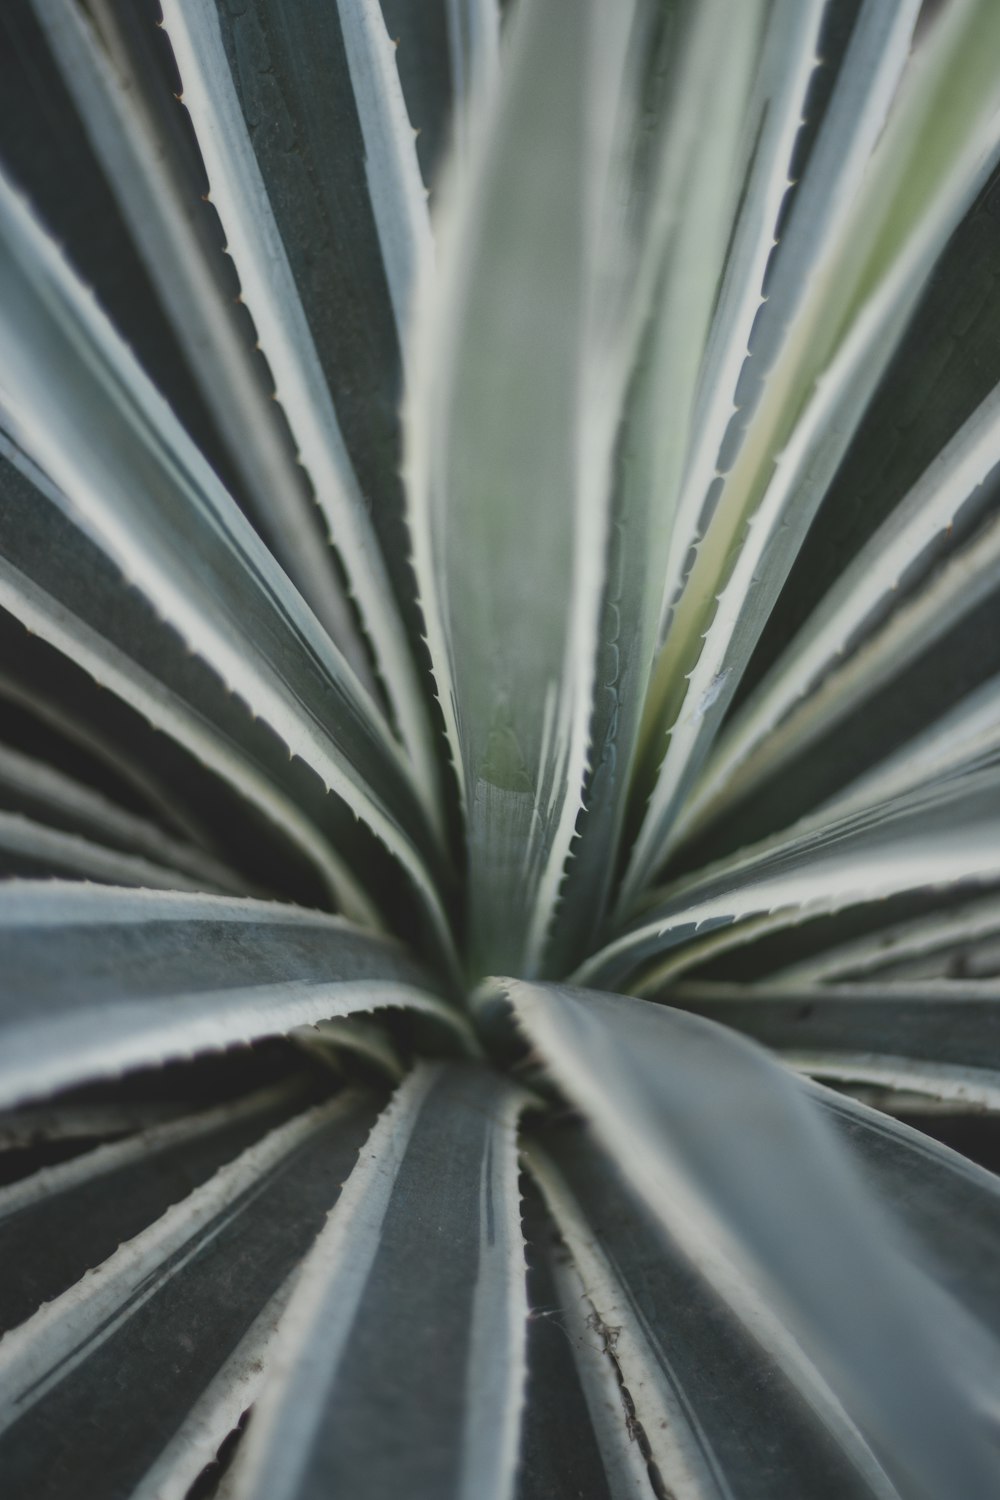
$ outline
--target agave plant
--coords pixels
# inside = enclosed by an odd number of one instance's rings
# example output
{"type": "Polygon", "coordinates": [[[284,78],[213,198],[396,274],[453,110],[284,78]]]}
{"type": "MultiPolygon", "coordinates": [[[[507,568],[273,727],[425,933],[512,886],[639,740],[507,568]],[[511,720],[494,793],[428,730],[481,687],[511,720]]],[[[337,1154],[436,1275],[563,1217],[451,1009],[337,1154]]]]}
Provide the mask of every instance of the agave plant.
{"type": "Polygon", "coordinates": [[[0,1486],[5,1497],[494,1500],[989,1500],[1000,1492],[1000,1189],[992,1173],[941,1144],[939,1117],[1000,1107],[1000,4],[986,0],[514,0],[125,0],[4,0],[0,160],[0,794],[0,1319],[0,1486]]]}

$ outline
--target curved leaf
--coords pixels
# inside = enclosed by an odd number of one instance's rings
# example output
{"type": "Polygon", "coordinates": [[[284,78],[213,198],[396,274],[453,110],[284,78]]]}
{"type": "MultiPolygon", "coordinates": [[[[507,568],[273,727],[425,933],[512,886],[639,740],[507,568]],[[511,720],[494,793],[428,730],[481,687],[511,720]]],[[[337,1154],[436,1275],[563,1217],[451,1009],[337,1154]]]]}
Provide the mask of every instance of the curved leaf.
{"type": "Polygon", "coordinates": [[[766,984],[745,990],[737,986],[687,983],[671,991],[671,1003],[736,1029],[781,1052],[790,1065],[821,1078],[870,1082],[903,1091],[1000,1109],[1000,985],[995,981],[876,980],[861,984],[790,987],[770,991],[766,984]]]}
{"type": "Polygon", "coordinates": [[[975,1393],[997,1351],[955,1305],[935,1295],[930,1280],[900,1250],[901,1243],[829,1129],[792,1076],[759,1049],[722,1027],[664,1006],[596,992],[499,980],[523,1029],[569,1096],[583,1112],[631,1185],[671,1237],[704,1265],[706,1244],[763,1292],[866,1436],[893,1481],[912,1497],[936,1497],[949,1488],[986,1500],[996,1484],[992,1436],[975,1393]]]}
{"type": "Polygon", "coordinates": [[[343,920],[275,903],[48,882],[13,882],[0,888],[0,967],[6,978],[0,1004],[0,1100],[7,1103],[171,1058],[285,1033],[323,1019],[395,1005],[417,1008],[463,1031],[461,1020],[435,994],[422,969],[400,946],[353,928],[343,920]]]}

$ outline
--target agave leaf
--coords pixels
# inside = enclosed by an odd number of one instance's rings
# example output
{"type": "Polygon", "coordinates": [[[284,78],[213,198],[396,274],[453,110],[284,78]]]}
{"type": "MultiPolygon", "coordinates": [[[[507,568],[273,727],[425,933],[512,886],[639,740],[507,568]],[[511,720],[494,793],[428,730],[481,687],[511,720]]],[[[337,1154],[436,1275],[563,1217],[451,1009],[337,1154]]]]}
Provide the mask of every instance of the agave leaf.
{"type": "MultiPolygon", "coordinates": [[[[323,697],[336,700],[345,735],[352,719],[366,729],[374,762],[395,754],[377,712],[303,604],[106,322],[15,193],[7,186],[2,193],[6,327],[4,389],[12,436],[53,482],[52,498],[75,514],[95,539],[182,630],[183,611],[169,597],[178,592],[176,560],[196,548],[201,567],[185,576],[189,618],[197,601],[198,630],[188,621],[186,635],[221,663],[229,663],[234,684],[245,678],[223,620],[241,607],[242,648],[266,681],[269,668],[275,703],[282,697],[277,667],[295,676],[298,695],[304,706],[323,697]],[[114,453],[114,464],[98,449],[93,430],[114,453]],[[312,688],[307,687],[310,656],[318,672],[312,688]],[[55,371],[58,400],[53,398],[51,381],[55,371]],[[61,455],[59,438],[73,453],[61,455]],[[154,549],[164,559],[156,568],[154,549]],[[208,594],[217,590],[215,609],[208,594]]],[[[286,703],[271,713],[297,750],[301,741],[286,703]]]]}
{"type": "Polygon", "coordinates": [[[752,1287],[722,1273],[710,1246],[697,1259],[666,1238],[658,1221],[628,1187],[613,1162],[588,1139],[550,1133],[528,1154],[593,1307],[589,1344],[581,1342],[580,1359],[613,1359],[634,1412],[632,1420],[650,1450],[651,1466],[665,1492],[689,1500],[728,1500],[731,1495],[796,1500],[804,1494],[836,1500],[876,1496],[896,1500],[897,1492],[851,1420],[792,1340],[782,1333],[752,1287]]]}
{"type": "Polygon", "coordinates": [[[206,406],[212,412],[244,494],[269,545],[360,677],[374,691],[369,665],[332,559],[319,542],[313,502],[259,369],[250,331],[239,319],[222,258],[207,238],[200,183],[186,166],[177,139],[177,106],[164,84],[158,91],[148,47],[153,27],[134,15],[126,17],[112,1],[91,8],[107,52],[80,11],[57,0],[32,0],[97,155],[197,377],[206,406]]]}
{"type": "MultiPolygon", "coordinates": [[[[1000,676],[989,678],[979,689],[967,694],[952,711],[944,714],[921,733],[905,739],[899,748],[794,824],[796,838],[831,832],[835,826],[842,830],[870,823],[894,807],[902,807],[908,799],[934,797],[959,780],[994,769],[1000,759],[1000,676]]],[[[755,852],[785,844],[789,835],[784,829],[754,846],[755,852]]],[[[946,691],[954,691],[956,684],[941,676],[946,691]]],[[[970,591],[973,610],[977,602],[974,589],[970,591]]],[[[992,600],[983,612],[990,618],[992,600]]],[[[695,846],[700,853],[706,848],[703,842],[695,846]]]]}
{"type": "MultiPolygon", "coordinates": [[[[796,910],[780,904],[772,911],[722,927],[706,927],[706,934],[669,949],[665,956],[629,983],[630,994],[659,999],[684,975],[692,973],[695,979],[719,977],[753,984],[765,978],[769,989],[799,983],[825,982],[829,978],[852,978],[839,973],[840,953],[852,956],[858,952],[861,978],[866,966],[879,970],[883,942],[890,947],[897,929],[887,924],[902,916],[901,929],[925,930],[930,944],[938,927],[946,930],[949,920],[935,908],[936,890],[932,887],[889,892],[887,898],[846,904],[838,897],[796,910]],[[919,921],[911,921],[910,912],[924,912],[919,921]]],[[[899,977],[978,977],[974,967],[963,960],[966,948],[942,949],[936,959],[913,960],[914,968],[902,963],[899,977]]],[[[965,890],[944,885],[941,895],[945,903],[962,899],[965,890]]],[[[895,971],[887,956],[885,978],[895,977],[895,971]]]]}
{"type": "MultiPolygon", "coordinates": [[[[951,739],[944,713],[982,683],[1000,664],[995,645],[997,566],[1000,555],[1000,517],[995,516],[910,599],[904,603],[769,734],[732,774],[727,790],[728,804],[741,803],[782,772],[783,805],[794,814],[803,800],[814,806],[846,783],[844,806],[857,787],[859,796],[879,793],[883,774],[887,785],[903,785],[910,781],[909,754],[914,753],[913,775],[920,777],[927,768],[924,758],[930,747],[930,764],[964,752],[961,734],[951,739]],[[820,765],[812,752],[822,737],[837,732],[838,752],[835,764],[820,765]],[[917,736],[937,714],[942,738],[935,747],[917,736]],[[884,760],[884,773],[877,765],[863,783],[858,779],[874,760],[884,760]],[[801,781],[801,764],[810,757],[814,765],[801,781]],[[915,681],[923,685],[919,698],[913,691],[915,681]]],[[[974,737],[990,718],[978,719],[984,700],[969,701],[956,714],[971,713],[967,727],[974,737]]],[[[992,695],[984,686],[985,703],[992,695]]]]}
{"type": "Polygon", "coordinates": [[[52,882],[11,882],[0,889],[0,942],[6,979],[0,1016],[4,1040],[0,1078],[0,1098],[5,1103],[202,1050],[281,1034],[322,1019],[400,1004],[430,1014],[463,1036],[463,1024],[448,1005],[434,997],[432,984],[401,946],[374,937],[337,918],[274,903],[52,882]]]}
{"type": "MultiPolygon", "coordinates": [[[[685,799],[732,699],[805,527],[806,513],[798,507],[794,526],[782,510],[790,487],[803,478],[815,503],[832,475],[853,424],[835,410],[841,400],[860,414],[865,398],[855,360],[865,363],[862,347],[871,333],[875,318],[861,322],[857,337],[847,342],[838,361],[775,467],[775,480],[751,523],[722,593],[698,664],[686,678],[688,686],[670,738],[673,754],[668,750],[646,820],[633,853],[632,867],[622,892],[633,891],[643,872],[660,866],[686,832],[689,820],[685,799]],[[819,461],[811,444],[815,436],[828,446],[826,456],[819,461]]],[[[740,770],[730,781],[726,790],[743,792],[745,771],[740,770]]],[[[783,727],[762,752],[770,754],[782,740],[783,727]]],[[[690,587],[696,594],[702,585],[693,573],[690,587]]],[[[907,647],[915,652],[921,639],[914,635],[907,647]]],[[[908,278],[900,274],[897,287],[904,287],[908,278]]],[[[692,801],[695,812],[701,803],[692,801]]]]}
{"type": "Polygon", "coordinates": [[[810,276],[808,297],[767,381],[754,421],[723,487],[659,662],[647,718],[651,753],[670,736],[622,887],[620,909],[625,911],[666,854],[668,831],[711,745],[805,534],[927,277],[950,232],[976,195],[1000,150],[999,90],[995,73],[985,67],[980,49],[999,43],[1000,12],[975,0],[960,0],[947,14],[914,61],[855,201],[810,276]]]}
{"type": "Polygon", "coordinates": [[[684,475],[673,526],[661,608],[661,637],[699,533],[703,503],[717,481],[717,460],[723,436],[733,413],[736,385],[747,354],[748,336],[763,295],[765,272],[772,254],[779,215],[791,189],[790,168],[812,90],[821,19],[830,13],[823,0],[801,3],[789,2],[772,7],[747,112],[747,139],[753,142],[743,164],[743,199],[734,218],[732,237],[711,322],[699,383],[698,399],[692,418],[684,475]]]}
{"type": "MultiPolygon", "coordinates": [[[[695,970],[695,981],[720,977],[757,984],[766,982],[768,989],[795,988],[801,984],[863,981],[869,968],[880,978],[976,978],[993,976],[994,945],[985,939],[980,953],[975,942],[948,944],[949,917],[936,909],[934,888],[922,893],[906,892],[890,895],[888,909],[875,902],[814,915],[806,910],[791,919],[784,909],[709,934],[673,951],[635,982],[630,992],[657,999],[683,975],[695,970]],[[897,970],[887,953],[884,972],[878,960],[884,944],[889,953],[897,932],[911,937],[916,928],[926,932],[928,948],[934,946],[936,933],[941,946],[926,957],[901,960],[897,970]],[[909,910],[924,912],[918,921],[907,919],[897,928],[886,923],[909,910]],[[857,956],[858,974],[839,972],[841,953],[851,962],[857,956]],[[718,963],[728,952],[744,950],[735,961],[718,963]],[[786,944],[781,938],[800,928],[798,939],[786,944]],[[697,972],[704,963],[709,966],[705,972],[697,972]]],[[[944,889],[944,899],[953,901],[964,893],[944,889]]],[[[924,946],[918,942],[913,945],[918,953],[924,946]]]]}
{"type": "Polygon", "coordinates": [[[167,866],[203,883],[201,887],[245,894],[245,883],[237,874],[203,850],[165,834],[156,824],[119,806],[108,797],[32,757],[0,745],[0,803],[7,811],[22,813],[47,826],[78,835],[127,854],[136,855],[161,866],[167,866]]]}
{"type": "Polygon", "coordinates": [[[196,380],[119,209],[114,191],[92,149],[30,0],[8,0],[0,21],[0,63],[7,81],[0,107],[0,160],[4,172],[24,191],[49,233],[61,245],[84,284],[94,289],[95,295],[156,386],[165,395],[187,431],[229,485],[236,483],[224,446],[201,399],[196,380]]]}
{"type": "MultiPolygon", "coordinates": [[[[122,699],[100,689],[92,676],[37,634],[31,634],[7,607],[16,575],[8,571],[0,575],[0,593],[5,605],[0,611],[0,700],[3,704],[8,738],[17,739],[17,724],[25,726],[29,745],[39,744],[39,755],[86,775],[91,768],[96,779],[112,789],[115,798],[135,805],[186,845],[207,849],[220,847],[218,839],[208,830],[196,792],[189,803],[178,789],[190,780],[176,771],[179,765],[188,770],[197,763],[174,741],[158,732],[122,699]],[[149,750],[154,742],[164,752],[157,756],[149,750]]],[[[214,790],[224,785],[217,777],[212,778],[214,790]]]]}
{"type": "Polygon", "coordinates": [[[113,885],[145,887],[168,890],[220,890],[204,878],[165,867],[138,855],[125,853],[76,834],[53,828],[20,813],[0,811],[0,876],[58,876],[91,880],[113,885]]]}
{"type": "Polygon", "coordinates": [[[886,977],[902,979],[946,978],[995,979],[1000,973],[1000,936],[995,925],[992,932],[954,939],[935,954],[925,957],[899,961],[886,977]]]}
{"type": "MultiPolygon", "coordinates": [[[[306,854],[343,910],[367,925],[378,927],[377,913],[355,877],[293,800],[260,769],[253,759],[218,732],[206,732],[205,724],[185,701],[56,601],[54,596],[35,587],[26,576],[0,560],[0,600],[29,628],[60,649],[71,652],[100,686],[109,688],[153,725],[161,727],[206,766],[218,773],[258,808],[306,854]]],[[[111,763],[130,780],[131,764],[118,756],[111,763]]],[[[140,782],[143,792],[150,788],[148,777],[140,782]]],[[[94,744],[89,732],[84,743],[94,744]]],[[[97,741],[97,749],[104,750],[104,742],[97,741]]]]}
{"type": "Polygon", "coordinates": [[[659,957],[699,932],[766,915],[770,929],[893,895],[952,884],[982,882],[1000,878],[1000,854],[996,772],[983,772],[873,810],[867,815],[821,824],[797,837],[796,829],[674,885],[633,926],[580,965],[575,977],[581,982],[622,978],[653,957],[659,957]]]}
{"type": "Polygon", "coordinates": [[[488,98],[495,85],[499,67],[500,21],[500,0],[445,0],[448,28],[448,49],[455,94],[453,138],[453,151],[457,154],[468,150],[468,116],[475,100],[488,98]]]}
{"type": "Polygon", "coordinates": [[[524,1380],[525,1272],[517,1189],[516,1120],[525,1098],[498,1075],[468,1067],[423,1064],[406,1080],[377,1126],[305,1268],[281,1330],[268,1381],[237,1469],[240,1494],[277,1500],[313,1492],[318,1484],[348,1494],[397,1493],[437,1500],[453,1495],[487,1500],[512,1494],[524,1380]]]}
{"type": "MultiPolygon", "coordinates": [[[[747,359],[731,399],[737,418],[729,425],[717,455],[720,469],[731,468],[767,380],[810,292],[810,277],[830,241],[836,239],[860,192],[873,152],[883,131],[906,64],[920,4],[912,0],[888,8],[874,0],[864,0],[859,8],[834,2],[831,12],[857,10],[843,55],[838,62],[835,79],[801,175],[783,208],[780,226],[774,224],[777,240],[761,290],[761,303],[746,334],[747,359]]],[[[780,26],[782,18],[776,15],[772,24],[780,26]]]]}
{"type": "MultiPolygon", "coordinates": [[[[340,31],[361,132],[368,192],[400,342],[404,346],[413,295],[423,256],[431,253],[430,230],[425,194],[419,179],[415,150],[394,59],[377,0],[338,5],[340,31]]],[[[319,39],[314,18],[313,25],[296,33],[314,48],[319,39]]],[[[275,19],[281,16],[280,7],[273,7],[275,19]]]]}
{"type": "MultiPolygon", "coordinates": [[[[292,775],[287,750],[259,727],[234,696],[223,692],[216,676],[204,671],[179,640],[133,592],[122,595],[118,573],[94,544],[68,521],[56,490],[0,433],[0,452],[11,461],[3,469],[3,507],[0,516],[5,556],[0,560],[0,603],[28,629],[84,668],[96,683],[114,693],[151,724],[166,733],[239,792],[297,844],[316,867],[341,907],[356,919],[377,926],[378,916],[359,880],[322,831],[331,822],[321,799],[303,802],[302,790],[292,775]]],[[[112,749],[112,764],[131,778],[131,765],[112,749]]],[[[149,776],[139,776],[142,790],[148,789],[149,776]]],[[[93,743],[89,725],[83,730],[88,744],[93,743]]],[[[162,792],[153,804],[162,807],[162,792]]]]}
{"type": "Polygon", "coordinates": [[[548,1500],[565,1489],[581,1500],[649,1500],[649,1474],[640,1446],[630,1431],[625,1403],[612,1361],[599,1347],[585,1289],[530,1178],[524,1177],[522,1188],[528,1274],[527,1385],[515,1500],[548,1500]]]}
{"type": "Polygon", "coordinates": [[[530,0],[512,18],[501,88],[487,119],[481,121],[474,162],[451,195],[442,225],[442,267],[423,305],[408,419],[410,485],[416,566],[437,685],[465,805],[470,852],[471,966],[480,970],[503,954],[515,967],[539,965],[579,807],[586,765],[607,526],[610,462],[622,373],[613,309],[622,299],[621,270],[609,254],[617,222],[613,177],[633,4],[608,8],[587,0],[565,15],[530,0]]]}
{"type": "Polygon", "coordinates": [[[13,420],[12,435],[58,486],[52,492],[197,654],[312,768],[393,851],[420,892],[443,945],[451,944],[447,919],[417,846],[432,836],[421,832],[424,811],[411,790],[408,764],[376,707],[204,461],[15,194],[6,186],[0,194],[4,241],[2,268],[6,341],[0,392],[13,420]]]}
{"type": "Polygon", "coordinates": [[[320,1021],[307,1030],[299,1030],[295,1036],[296,1044],[317,1058],[338,1077],[350,1076],[344,1054],[373,1066],[391,1082],[398,1083],[406,1071],[398,1049],[384,1027],[377,1023],[351,1017],[320,1021]]]}
{"type": "Polygon", "coordinates": [[[729,728],[695,796],[685,808],[683,828],[697,827],[698,817],[717,816],[727,801],[723,787],[731,788],[734,772],[801,698],[805,697],[889,608],[904,576],[912,579],[914,567],[928,565],[930,550],[953,530],[958,514],[972,511],[992,494],[984,485],[1000,461],[1000,387],[986,398],[844,571],[745,708],[729,728]]]}
{"type": "Polygon", "coordinates": [[[808,919],[808,913],[791,913],[783,906],[774,911],[719,927],[709,925],[703,937],[693,933],[686,942],[670,949],[647,970],[636,976],[629,984],[629,992],[643,998],[660,998],[683,975],[734,950],[745,949],[757,941],[808,919]]]}
{"type": "MultiPolygon", "coordinates": [[[[800,126],[810,115],[814,66],[831,66],[817,31],[823,6],[796,5],[772,10],[767,51],[761,63],[760,135],[721,296],[705,376],[706,405],[696,429],[666,577],[664,628],[684,574],[685,559],[711,513],[711,490],[733,465],[765,382],[807,292],[810,274],[833,228],[855,197],[906,61],[919,2],[887,6],[868,0],[853,18],[844,54],[837,62],[834,82],[802,172],[795,170],[800,126]]],[[[852,7],[835,3],[826,8],[825,26],[841,11],[849,16],[852,7]]]]}
{"type": "Polygon", "coordinates": [[[455,17],[467,7],[444,0],[428,0],[418,7],[405,0],[381,0],[381,7],[388,34],[396,50],[396,64],[409,120],[415,131],[417,156],[424,184],[432,188],[449,143],[457,84],[452,47],[455,17]]]}
{"type": "Polygon", "coordinates": [[[340,555],[420,784],[429,801],[437,795],[437,776],[427,713],[398,605],[414,595],[399,479],[398,407],[402,340],[416,271],[430,250],[427,211],[389,40],[375,0],[284,6],[275,0],[250,13],[183,0],[165,0],[163,15],[209,180],[241,286],[302,461],[340,555]],[[315,178],[310,163],[323,163],[322,179],[315,178]]]}
{"type": "Polygon", "coordinates": [[[854,782],[824,805],[820,815],[827,817],[835,810],[840,817],[859,808],[893,800],[921,787],[995,764],[1000,743],[1000,676],[995,676],[960,701],[958,705],[854,782]]]}
{"type": "MultiPolygon", "coordinates": [[[[639,1441],[631,1396],[622,1384],[619,1370],[600,1340],[599,1320],[575,1265],[563,1251],[553,1269],[560,1302],[550,1310],[558,1319],[564,1347],[569,1342],[576,1361],[577,1377],[587,1400],[586,1417],[579,1419],[572,1444],[574,1454],[588,1461],[586,1472],[595,1500],[648,1500],[650,1489],[650,1471],[639,1441]],[[590,1426],[597,1446],[599,1461],[590,1454],[590,1426]]],[[[561,1477],[567,1473],[565,1463],[557,1470],[561,1477]]],[[[533,1414],[530,1406],[525,1419],[530,1424],[533,1414]]],[[[552,1494],[552,1486],[541,1494],[552,1494]]]]}
{"type": "Polygon", "coordinates": [[[857,1101],[816,1085],[809,1092],[849,1145],[853,1158],[885,1207],[901,1218],[920,1244],[923,1256],[938,1282],[996,1333],[1000,1314],[1000,1290],[995,1249],[1000,1201],[996,1176],[919,1131],[857,1101]]]}
{"type": "Polygon", "coordinates": [[[299,1262],[316,1236],[372,1120],[374,1108],[364,1096],[348,1094],[272,1130],[121,1248],[99,1267],[0,1341],[3,1396],[0,1406],[0,1459],[11,1492],[54,1498],[116,1492],[180,1500],[260,1387],[264,1358],[299,1262]]]}
{"type": "Polygon", "coordinates": [[[821,1078],[871,1082],[899,1090],[1000,1109],[1000,988],[996,980],[886,980],[849,984],[785,987],[779,990],[690,981],[671,990],[671,1003],[732,1027],[781,1052],[790,1065],[821,1078]]]}
{"type": "Polygon", "coordinates": [[[189,1111],[190,1103],[180,1105],[175,1102],[118,1100],[99,1103],[60,1100],[54,1103],[0,1111],[0,1152],[19,1152],[34,1146],[83,1141],[87,1143],[106,1141],[134,1132],[153,1128],[189,1111]]]}
{"type": "MultiPolygon", "coordinates": [[[[769,619],[740,690],[741,703],[748,698],[852,560],[1000,381],[997,331],[1000,326],[1000,291],[994,278],[1000,232],[1000,172],[994,169],[972,208],[952,234],[832,484],[827,491],[794,568],[769,619]]],[[[956,543],[965,527],[965,514],[952,535],[941,538],[936,553],[956,543]]],[[[902,581],[908,591],[915,580],[909,575],[902,581]]]]}
{"type": "MultiPolygon", "coordinates": [[[[1000,934],[1000,905],[994,893],[984,899],[963,904],[940,914],[884,927],[861,938],[834,946],[779,968],[767,981],[774,988],[791,988],[833,982],[866,981],[868,977],[889,978],[910,974],[914,977],[924,977],[908,966],[934,962],[936,956],[1000,934]]],[[[927,970],[929,978],[935,973],[944,978],[943,970],[927,970]]]]}
{"type": "Polygon", "coordinates": [[[4,1331],[21,1323],[44,1303],[67,1291],[83,1275],[112,1255],[118,1246],[154,1222],[169,1207],[207,1179],[218,1168],[303,1105],[305,1090],[300,1083],[272,1087],[237,1101],[144,1130],[41,1171],[0,1190],[0,1253],[5,1269],[0,1305],[0,1328],[4,1331]]]}
{"type": "Polygon", "coordinates": [[[632,318],[647,325],[620,436],[607,546],[606,579],[598,636],[598,666],[590,728],[591,762],[548,969],[555,973],[603,918],[612,884],[644,694],[658,639],[661,582],[676,532],[675,507],[684,461],[686,439],[714,297],[727,252],[741,145],[746,132],[746,103],[758,50],[763,7],[744,3],[736,14],[725,2],[683,8],[664,26],[665,78],[654,114],[651,186],[633,189],[638,208],[651,220],[640,240],[632,318]],[[715,126],[708,133],[701,128],[706,99],[712,99],[715,126]],[[641,287],[646,276],[653,282],[647,294],[641,287]]]}
{"type": "Polygon", "coordinates": [[[702,1018],[621,996],[506,980],[500,982],[523,1029],[569,1096],[585,1114],[635,1192],[678,1245],[704,1266],[706,1243],[763,1292],[864,1433],[893,1482],[910,1496],[938,1496],[950,1486],[971,1497],[989,1497],[996,1482],[992,1443],[975,1394],[986,1361],[997,1352],[954,1303],[934,1295],[931,1282],[898,1247],[902,1244],[819,1114],[789,1075],[760,1049],[702,1018]]]}
{"type": "Polygon", "coordinates": [[[486,97],[495,85],[499,61],[500,18],[497,0],[429,0],[417,7],[405,0],[380,0],[388,32],[396,47],[396,62],[410,121],[415,128],[417,154],[424,183],[433,189],[448,148],[455,154],[467,149],[467,113],[472,101],[486,97]]]}

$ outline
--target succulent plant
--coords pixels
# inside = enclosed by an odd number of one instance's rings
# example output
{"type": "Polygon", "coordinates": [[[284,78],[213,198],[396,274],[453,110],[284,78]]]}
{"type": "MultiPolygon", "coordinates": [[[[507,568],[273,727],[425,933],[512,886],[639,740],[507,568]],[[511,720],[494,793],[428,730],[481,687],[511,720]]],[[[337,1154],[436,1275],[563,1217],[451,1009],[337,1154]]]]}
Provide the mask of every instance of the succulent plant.
{"type": "Polygon", "coordinates": [[[1000,1075],[1000,4],[966,0],[5,0],[0,15],[0,872],[0,1491],[11,1500],[320,1500],[992,1500],[1000,1491],[1000,1186],[940,1138],[984,1141],[1000,1075]]]}

